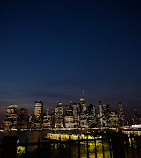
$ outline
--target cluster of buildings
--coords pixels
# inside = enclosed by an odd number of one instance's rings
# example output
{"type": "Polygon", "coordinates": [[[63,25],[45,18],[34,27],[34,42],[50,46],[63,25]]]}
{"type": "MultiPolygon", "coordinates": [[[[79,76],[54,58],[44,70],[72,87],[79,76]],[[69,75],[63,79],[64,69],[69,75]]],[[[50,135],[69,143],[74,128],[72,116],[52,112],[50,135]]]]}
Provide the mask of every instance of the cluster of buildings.
{"type": "MultiPolygon", "coordinates": [[[[129,121],[126,120],[124,116],[122,103],[120,101],[118,104],[118,111],[116,112],[111,110],[110,106],[109,104],[105,105],[102,105],[100,101],[99,104],[99,109],[97,113],[94,104],[88,104],[90,105],[86,106],[86,101],[84,97],[82,97],[79,103],[74,103],[71,101],[69,105],[64,106],[63,107],[61,102],[60,101],[51,114],[48,109],[46,109],[46,113],[43,112],[43,103],[39,100],[36,101],[34,105],[34,114],[29,116],[28,114],[28,110],[24,108],[18,109],[20,108],[16,105],[11,105],[7,106],[6,115],[6,117],[2,125],[5,130],[18,129],[42,129],[57,128],[76,129],[80,128],[80,129],[108,127],[112,128],[117,128],[128,125],[129,121]]],[[[141,118],[140,116],[136,111],[132,120],[131,119],[132,124],[140,124],[141,122],[141,118]]]]}

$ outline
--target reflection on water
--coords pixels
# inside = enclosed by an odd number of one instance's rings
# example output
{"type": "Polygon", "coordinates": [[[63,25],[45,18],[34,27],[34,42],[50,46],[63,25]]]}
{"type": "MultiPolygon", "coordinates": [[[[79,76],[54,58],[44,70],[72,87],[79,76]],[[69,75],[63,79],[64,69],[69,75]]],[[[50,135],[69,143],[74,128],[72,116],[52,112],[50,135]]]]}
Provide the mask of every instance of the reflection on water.
{"type": "MultiPolygon", "coordinates": [[[[10,131],[12,132],[6,131],[2,133],[0,133],[0,137],[2,141],[2,137],[5,136],[17,136],[17,140],[18,139],[20,143],[25,143],[26,141],[27,138],[28,140],[28,142],[37,142],[39,138],[42,142],[43,141],[42,138],[45,137],[48,132],[49,131],[30,131],[16,132],[10,131]]],[[[31,146],[30,145],[29,150],[33,150],[37,148],[37,146],[31,146]]]]}
{"type": "Polygon", "coordinates": [[[49,131],[30,131],[16,132],[10,132],[6,131],[2,133],[0,133],[0,137],[5,136],[17,136],[17,139],[19,139],[19,141],[23,143],[24,142],[26,141],[26,138],[28,138],[29,142],[37,142],[38,141],[38,137],[39,138],[45,137],[48,132],[49,131]]]}
{"type": "MultiPolygon", "coordinates": [[[[22,132],[7,132],[1,133],[1,135],[0,136],[9,135],[17,136],[17,139],[22,143],[26,142],[26,139],[28,139],[28,142],[37,142],[39,138],[41,142],[42,141],[47,141],[45,140],[41,139],[47,135],[48,131],[26,131],[22,132]]],[[[69,153],[70,155],[71,153],[71,158],[75,158],[78,157],[78,143],[73,143],[70,148],[69,150],[69,145],[63,145],[62,143],[62,149],[61,149],[64,154],[65,154],[65,158],[69,157],[69,153]],[[70,153],[69,152],[70,150],[70,153]]],[[[87,142],[80,142],[80,157],[83,158],[87,158],[87,142]]],[[[60,144],[52,144],[51,151],[51,158],[53,158],[58,157],[56,156],[60,154],[60,147],[59,149],[60,144]]],[[[90,158],[95,158],[95,143],[94,141],[89,141],[88,145],[89,157],[90,158]]],[[[97,140],[96,143],[97,158],[101,158],[103,157],[102,142],[101,140],[97,140]]],[[[109,158],[110,156],[110,154],[109,143],[105,140],[103,144],[104,144],[104,150],[105,158],[109,158]]],[[[33,151],[38,148],[37,147],[37,146],[30,146],[29,149],[29,151],[33,151]]],[[[46,155],[48,154],[45,149],[45,151],[42,152],[42,154],[46,155]]]]}

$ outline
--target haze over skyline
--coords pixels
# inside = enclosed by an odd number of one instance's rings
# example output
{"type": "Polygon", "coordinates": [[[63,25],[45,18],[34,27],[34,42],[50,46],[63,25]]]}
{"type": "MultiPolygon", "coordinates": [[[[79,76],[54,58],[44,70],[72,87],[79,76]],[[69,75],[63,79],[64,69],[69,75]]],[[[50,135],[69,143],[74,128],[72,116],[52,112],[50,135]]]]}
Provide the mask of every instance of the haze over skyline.
{"type": "Polygon", "coordinates": [[[47,107],[52,108],[60,101],[66,104],[71,100],[78,103],[84,88],[87,101],[97,106],[100,99],[103,104],[110,104],[117,107],[117,101],[122,101],[129,114],[135,109],[141,111],[140,104],[141,106],[141,52],[141,22],[140,17],[141,13],[140,6],[140,2],[126,1],[122,2],[116,1],[104,1],[99,2],[95,1],[68,1],[47,1],[43,0],[39,1],[1,1],[0,4],[0,36],[0,55],[1,59],[0,66],[1,73],[0,82],[0,113],[1,117],[5,117],[5,110],[7,105],[12,104],[17,104],[28,109],[31,114],[34,103],[38,99],[42,100],[47,107]]]}

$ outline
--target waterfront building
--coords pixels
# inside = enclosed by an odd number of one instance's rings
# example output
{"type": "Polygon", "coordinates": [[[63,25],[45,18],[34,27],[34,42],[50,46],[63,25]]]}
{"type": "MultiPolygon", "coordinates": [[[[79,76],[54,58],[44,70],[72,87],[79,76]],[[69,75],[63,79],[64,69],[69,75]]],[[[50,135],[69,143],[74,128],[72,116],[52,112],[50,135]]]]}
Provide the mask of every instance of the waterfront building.
{"type": "Polygon", "coordinates": [[[63,116],[63,109],[62,104],[60,101],[59,103],[55,109],[55,128],[63,128],[64,127],[63,116]]]}
{"type": "Polygon", "coordinates": [[[16,129],[17,127],[17,123],[18,109],[18,105],[12,105],[14,104],[7,106],[6,113],[6,118],[3,122],[3,125],[4,129],[8,130],[12,129],[16,129]]]}

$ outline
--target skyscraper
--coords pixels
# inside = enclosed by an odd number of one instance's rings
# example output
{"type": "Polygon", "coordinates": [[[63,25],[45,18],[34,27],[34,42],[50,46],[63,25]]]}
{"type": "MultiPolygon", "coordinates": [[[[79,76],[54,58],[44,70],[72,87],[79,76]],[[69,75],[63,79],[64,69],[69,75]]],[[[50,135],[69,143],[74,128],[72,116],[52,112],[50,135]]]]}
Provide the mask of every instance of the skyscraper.
{"type": "Polygon", "coordinates": [[[84,97],[80,99],[80,113],[84,113],[82,112],[86,111],[86,101],[84,97]]]}
{"type": "Polygon", "coordinates": [[[68,128],[74,128],[74,119],[72,110],[70,108],[66,108],[66,113],[64,119],[65,127],[68,128]]]}
{"type": "Polygon", "coordinates": [[[18,105],[12,105],[14,104],[7,106],[6,114],[6,118],[3,123],[4,128],[8,130],[13,128],[17,128],[17,123],[18,109],[18,105]]]}
{"type": "Polygon", "coordinates": [[[43,104],[40,100],[36,100],[38,101],[35,101],[34,108],[34,114],[35,122],[42,122],[43,116],[43,104]]]}
{"type": "Polygon", "coordinates": [[[119,122],[118,115],[115,111],[111,111],[109,115],[108,124],[109,127],[112,127],[117,128],[119,126],[119,122]]]}
{"type": "MultiPolygon", "coordinates": [[[[85,101],[84,94],[83,94],[83,98],[80,99],[80,102],[79,105],[81,106],[79,107],[79,118],[80,118],[80,126],[81,128],[88,128],[88,121],[87,121],[87,116],[86,116],[86,100],[85,101]]],[[[84,93],[84,92],[83,92],[84,93]]]]}
{"type": "Polygon", "coordinates": [[[101,127],[105,127],[108,126],[108,122],[110,111],[110,105],[109,104],[105,105],[101,105],[101,102],[99,102],[99,117],[100,125],[101,127]]]}
{"type": "Polygon", "coordinates": [[[99,101],[99,120],[100,126],[103,126],[103,111],[101,103],[101,101],[99,101]]]}
{"type": "Polygon", "coordinates": [[[72,102],[71,107],[73,113],[74,121],[74,127],[76,127],[76,129],[79,125],[79,116],[80,118],[79,113],[79,106],[81,106],[77,103],[73,103],[72,102]]]}
{"type": "Polygon", "coordinates": [[[92,104],[91,103],[88,107],[87,112],[87,118],[89,127],[96,127],[96,119],[95,106],[92,104]]]}
{"type": "Polygon", "coordinates": [[[120,126],[124,126],[125,122],[125,120],[123,110],[122,102],[118,102],[119,110],[118,114],[119,118],[119,124],[120,126]]]}
{"type": "Polygon", "coordinates": [[[46,113],[44,113],[43,118],[43,122],[42,127],[46,128],[50,128],[51,126],[51,116],[49,114],[49,109],[46,109],[46,113]]]}
{"type": "Polygon", "coordinates": [[[63,126],[63,109],[62,104],[60,101],[59,104],[56,106],[55,111],[55,128],[62,128],[63,126]]]}

